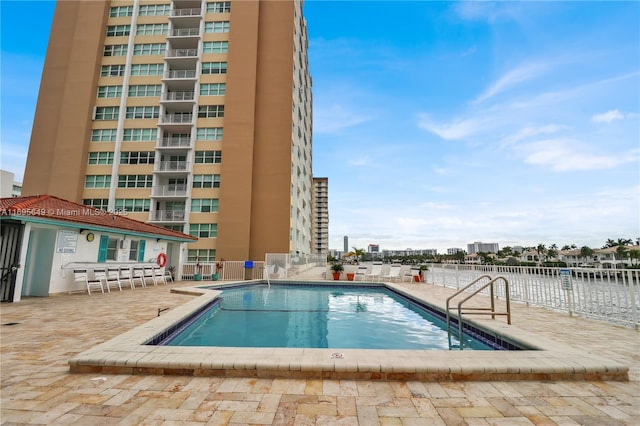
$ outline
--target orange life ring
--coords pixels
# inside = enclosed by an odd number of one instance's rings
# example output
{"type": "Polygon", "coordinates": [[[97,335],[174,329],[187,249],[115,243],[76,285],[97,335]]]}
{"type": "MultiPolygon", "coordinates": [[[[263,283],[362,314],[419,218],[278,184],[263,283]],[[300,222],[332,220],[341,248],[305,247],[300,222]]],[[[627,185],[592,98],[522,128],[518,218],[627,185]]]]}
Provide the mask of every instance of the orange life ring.
{"type": "Polygon", "coordinates": [[[160,253],[157,258],[157,263],[160,267],[164,267],[165,266],[167,262],[167,258],[166,254],[162,253],[160,253]]]}

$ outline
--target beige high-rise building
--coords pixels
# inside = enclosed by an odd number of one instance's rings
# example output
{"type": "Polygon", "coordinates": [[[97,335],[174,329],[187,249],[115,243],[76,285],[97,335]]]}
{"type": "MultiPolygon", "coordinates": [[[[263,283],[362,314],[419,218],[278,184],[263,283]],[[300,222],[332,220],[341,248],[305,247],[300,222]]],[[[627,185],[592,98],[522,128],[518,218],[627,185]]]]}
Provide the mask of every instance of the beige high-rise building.
{"type": "Polygon", "coordinates": [[[312,231],[312,253],[317,254],[322,254],[327,255],[329,251],[328,233],[329,227],[328,196],[328,178],[324,177],[317,177],[313,179],[314,194],[313,192],[312,205],[313,224],[312,231]]]}
{"type": "Polygon", "coordinates": [[[312,96],[307,54],[307,29],[300,0],[225,1],[176,0],[64,1],[56,6],[34,122],[22,195],[49,194],[108,210],[128,212],[128,216],[200,237],[198,242],[189,245],[184,261],[224,259],[230,260],[263,259],[266,253],[311,253],[312,145],[312,96]]]}

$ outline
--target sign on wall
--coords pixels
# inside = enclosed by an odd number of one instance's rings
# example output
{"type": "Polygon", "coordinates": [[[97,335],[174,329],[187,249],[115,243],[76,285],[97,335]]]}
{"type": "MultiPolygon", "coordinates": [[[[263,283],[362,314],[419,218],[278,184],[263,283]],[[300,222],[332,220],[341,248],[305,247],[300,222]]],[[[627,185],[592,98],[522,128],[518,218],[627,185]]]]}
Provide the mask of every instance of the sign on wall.
{"type": "Polygon", "coordinates": [[[62,230],[58,230],[56,244],[56,253],[76,253],[78,233],[76,231],[62,230]]]}

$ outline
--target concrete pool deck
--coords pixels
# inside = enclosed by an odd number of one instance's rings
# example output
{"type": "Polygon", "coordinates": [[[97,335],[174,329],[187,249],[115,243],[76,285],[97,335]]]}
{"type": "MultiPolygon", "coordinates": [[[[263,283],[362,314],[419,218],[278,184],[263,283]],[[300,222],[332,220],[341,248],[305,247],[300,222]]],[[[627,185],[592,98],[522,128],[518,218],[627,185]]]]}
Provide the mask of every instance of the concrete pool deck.
{"type": "MultiPolygon", "coordinates": [[[[518,424],[569,424],[632,425],[640,422],[640,333],[636,330],[517,304],[513,305],[513,323],[520,331],[563,346],[618,366],[628,367],[629,381],[557,379],[495,381],[459,380],[455,381],[318,379],[297,379],[285,374],[280,378],[207,377],[129,374],[77,374],[69,372],[69,360],[154,319],[159,308],[171,308],[159,318],[180,310],[182,305],[195,302],[194,295],[171,293],[168,287],[151,287],[101,295],[69,295],[27,299],[17,304],[2,304],[1,351],[1,417],[3,424],[238,424],[518,424]]],[[[405,284],[404,288],[421,293],[426,300],[444,301],[451,290],[424,284],[405,284]]],[[[190,287],[193,283],[177,283],[170,288],[190,287]]],[[[348,362],[352,355],[343,351],[348,362]]],[[[498,318],[494,322],[503,324],[505,320],[498,318]]]]}
{"type": "MultiPolygon", "coordinates": [[[[237,377],[318,379],[454,381],[461,380],[628,380],[628,367],[595,354],[586,353],[563,342],[556,342],[507,324],[504,317],[497,316],[495,320],[470,316],[467,320],[519,346],[537,349],[520,351],[422,350],[378,350],[344,349],[203,347],[161,346],[144,344],[218,297],[219,291],[188,287],[172,291],[195,295],[194,299],[146,323],[74,357],[69,361],[71,373],[147,374],[237,377]]],[[[434,305],[443,305],[441,300],[426,300],[428,295],[418,291],[426,286],[411,286],[389,283],[388,286],[413,298],[419,298],[434,305]]],[[[335,285],[331,280],[316,284],[335,285]]],[[[348,285],[342,281],[338,285],[348,285]]]]}

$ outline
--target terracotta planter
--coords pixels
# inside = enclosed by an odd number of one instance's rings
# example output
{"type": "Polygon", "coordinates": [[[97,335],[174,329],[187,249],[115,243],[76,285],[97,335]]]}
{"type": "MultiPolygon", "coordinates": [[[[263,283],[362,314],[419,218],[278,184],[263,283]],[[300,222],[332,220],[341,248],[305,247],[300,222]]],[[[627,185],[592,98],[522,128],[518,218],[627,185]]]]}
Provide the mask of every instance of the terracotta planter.
{"type": "Polygon", "coordinates": [[[350,281],[354,281],[355,273],[349,273],[345,274],[347,275],[347,280],[350,281]]]}
{"type": "Polygon", "coordinates": [[[419,276],[414,276],[414,282],[421,282],[421,278],[423,277],[419,276]]]}
{"type": "Polygon", "coordinates": [[[332,275],[333,275],[333,279],[336,280],[340,280],[340,277],[341,273],[339,272],[333,272],[332,275]]]}

